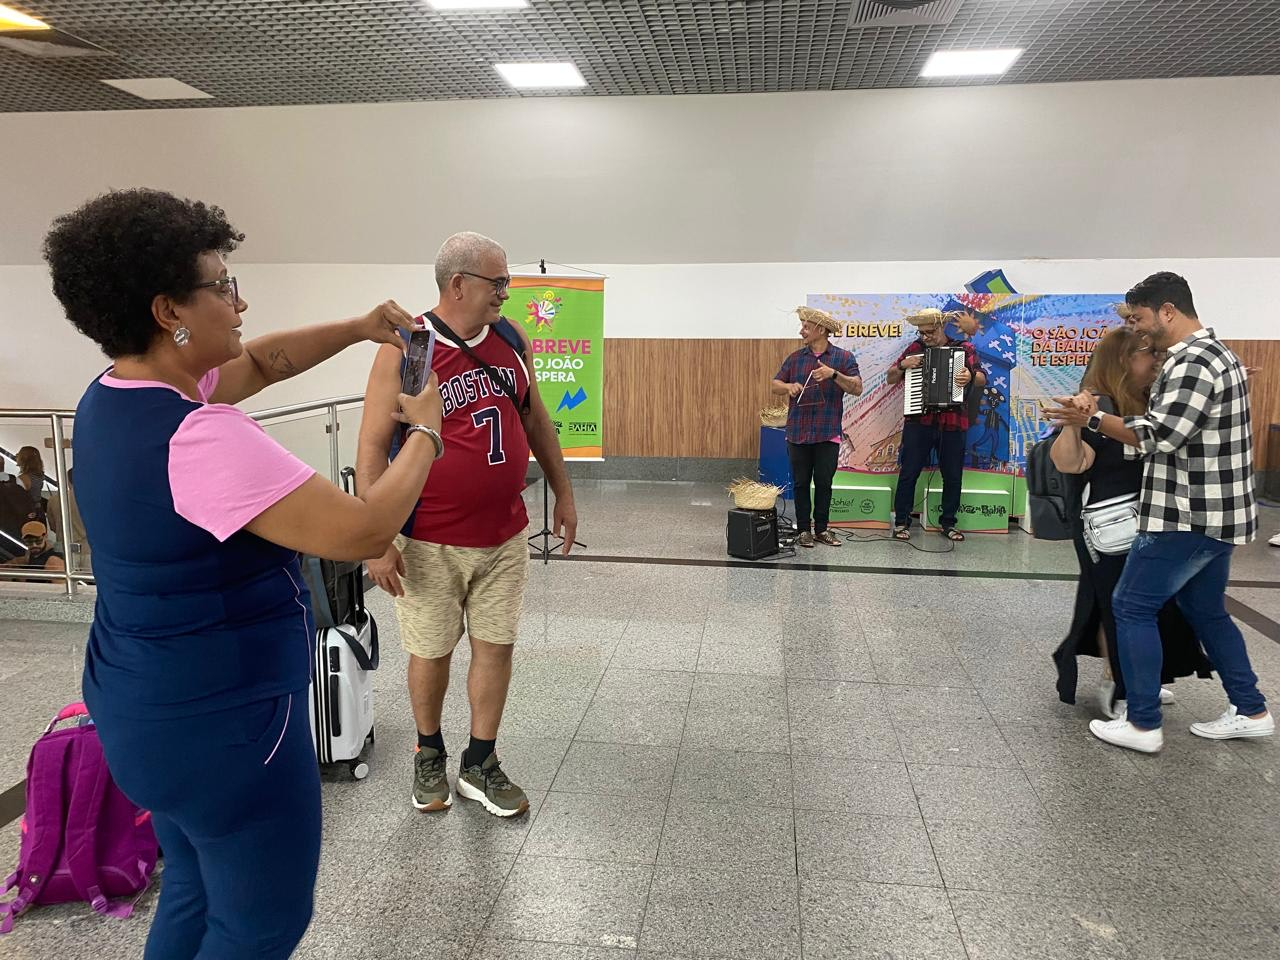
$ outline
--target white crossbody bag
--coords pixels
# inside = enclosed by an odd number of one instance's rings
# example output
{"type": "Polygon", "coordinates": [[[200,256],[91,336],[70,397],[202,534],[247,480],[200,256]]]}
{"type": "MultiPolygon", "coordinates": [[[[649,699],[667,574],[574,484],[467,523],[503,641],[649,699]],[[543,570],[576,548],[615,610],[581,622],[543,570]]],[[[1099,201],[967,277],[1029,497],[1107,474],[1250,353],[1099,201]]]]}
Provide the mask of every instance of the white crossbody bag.
{"type": "MultiPolygon", "coordinates": [[[[1098,554],[1119,555],[1127,554],[1138,533],[1139,494],[1135,493],[1107,499],[1083,507],[1081,515],[1083,539],[1096,563],[1098,554]]],[[[1084,498],[1087,503],[1089,488],[1085,487],[1084,498]]]]}

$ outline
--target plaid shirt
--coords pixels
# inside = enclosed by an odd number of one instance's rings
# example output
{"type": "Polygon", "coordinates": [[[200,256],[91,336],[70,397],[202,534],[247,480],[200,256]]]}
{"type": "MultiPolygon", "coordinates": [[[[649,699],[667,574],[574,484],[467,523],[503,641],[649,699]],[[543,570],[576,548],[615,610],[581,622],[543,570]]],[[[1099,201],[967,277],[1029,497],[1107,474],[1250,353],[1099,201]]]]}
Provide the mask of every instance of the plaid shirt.
{"type": "Polygon", "coordinates": [[[1207,329],[1202,329],[1172,347],[1152,390],[1147,414],[1125,418],[1125,425],[1138,434],[1139,446],[1126,448],[1126,457],[1145,459],[1139,525],[1142,532],[1190,531],[1235,545],[1251,541],[1258,525],[1252,468],[1252,445],[1247,378],[1240,360],[1207,329]]]}
{"type": "MultiPolygon", "coordinates": [[[[926,425],[937,424],[942,431],[963,431],[969,429],[968,402],[957,406],[903,418],[926,425]]],[[[981,368],[976,351],[971,342],[948,339],[946,346],[961,347],[965,350],[965,365],[976,380],[977,375],[981,368]]],[[[925,345],[918,339],[910,344],[898,359],[897,364],[909,356],[922,353],[925,345]]]]}
{"type": "Polygon", "coordinates": [[[786,438],[790,443],[805,444],[838,441],[842,438],[843,399],[846,393],[835,383],[835,378],[820,382],[809,380],[810,375],[817,369],[819,362],[847,376],[860,376],[858,365],[852,352],[831,345],[820,355],[816,355],[806,346],[796,351],[785,359],[775,379],[785,383],[799,383],[805,386],[801,397],[789,399],[789,412],[786,429],[786,438]]]}

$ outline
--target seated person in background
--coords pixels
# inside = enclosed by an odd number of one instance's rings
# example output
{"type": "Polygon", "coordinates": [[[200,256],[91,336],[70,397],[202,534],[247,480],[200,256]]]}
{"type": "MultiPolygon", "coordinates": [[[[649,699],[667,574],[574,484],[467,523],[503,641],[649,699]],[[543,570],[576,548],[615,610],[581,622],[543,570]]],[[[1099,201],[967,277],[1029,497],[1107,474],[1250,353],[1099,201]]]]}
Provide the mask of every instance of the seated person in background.
{"type": "Polygon", "coordinates": [[[31,520],[21,527],[21,539],[27,551],[0,565],[7,567],[30,568],[61,572],[66,570],[63,556],[48,544],[48,530],[45,524],[38,520],[31,520]]]}
{"type": "MultiPolygon", "coordinates": [[[[1124,569],[1127,555],[1090,554],[1078,523],[1072,536],[1080,567],[1073,620],[1067,637],[1053,655],[1058,671],[1058,690],[1061,701],[1074,704],[1077,677],[1076,658],[1081,655],[1098,656],[1104,660],[1104,681],[1099,691],[1099,705],[1104,715],[1113,720],[1125,709],[1127,696],[1116,639],[1116,625],[1112,610],[1112,595],[1124,569]]],[[[1099,407],[1123,416],[1140,416],[1147,408],[1149,391],[1164,359],[1155,350],[1149,337],[1130,325],[1111,330],[1096,347],[1081,387],[1096,396],[1099,407]]],[[[1124,457],[1124,445],[1086,427],[1065,424],[1050,450],[1053,463],[1062,473],[1080,475],[1085,486],[1084,506],[1123,496],[1139,495],[1144,463],[1124,457]]],[[[1193,631],[1173,600],[1160,611],[1158,621],[1163,649],[1162,684],[1193,673],[1208,678],[1212,669],[1193,631]]],[[[1161,703],[1173,702],[1172,692],[1161,689],[1161,703]]]]}
{"type": "Polygon", "coordinates": [[[0,560],[6,560],[22,552],[20,543],[22,527],[31,519],[32,507],[28,492],[11,476],[0,482],[0,534],[0,560]]]}

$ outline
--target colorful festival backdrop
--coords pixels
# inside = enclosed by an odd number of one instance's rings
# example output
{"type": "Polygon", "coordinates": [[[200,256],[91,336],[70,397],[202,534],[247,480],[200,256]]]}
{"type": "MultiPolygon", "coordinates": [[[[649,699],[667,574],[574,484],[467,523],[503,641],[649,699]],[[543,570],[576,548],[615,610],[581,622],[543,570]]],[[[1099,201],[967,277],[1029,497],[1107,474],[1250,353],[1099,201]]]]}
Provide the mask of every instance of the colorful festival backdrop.
{"type": "Polygon", "coordinates": [[[917,334],[904,318],[927,307],[966,314],[947,326],[954,339],[968,338],[974,345],[987,375],[986,388],[969,391],[970,428],[967,434],[965,466],[972,469],[1022,476],[1027,452],[1048,425],[1040,417],[1038,399],[1076,393],[1093,348],[1109,328],[1121,322],[1113,310],[1122,295],[1072,294],[1016,294],[999,270],[978,277],[962,294],[809,294],[807,305],[827,311],[846,326],[844,335],[831,338],[834,343],[855,353],[866,388],[860,398],[845,397],[844,436],[838,465],[844,470],[872,473],[896,473],[903,416],[903,386],[887,384],[886,372],[917,334]]]}
{"type": "Polygon", "coordinates": [[[502,315],[525,330],[532,342],[532,372],[557,431],[562,451],[567,460],[602,460],[604,278],[570,278],[541,276],[512,277],[510,295],[502,315]]]}

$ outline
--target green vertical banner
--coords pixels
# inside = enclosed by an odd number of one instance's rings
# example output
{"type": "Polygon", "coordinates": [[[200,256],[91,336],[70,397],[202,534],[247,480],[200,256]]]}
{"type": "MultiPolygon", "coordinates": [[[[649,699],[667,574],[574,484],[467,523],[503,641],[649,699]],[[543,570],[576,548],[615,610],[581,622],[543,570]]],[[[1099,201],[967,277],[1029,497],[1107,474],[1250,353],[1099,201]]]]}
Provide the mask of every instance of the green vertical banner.
{"type": "Polygon", "coordinates": [[[510,295],[502,315],[525,330],[532,342],[531,373],[556,428],[564,458],[571,460],[602,460],[604,278],[531,276],[511,278],[510,295]]]}

